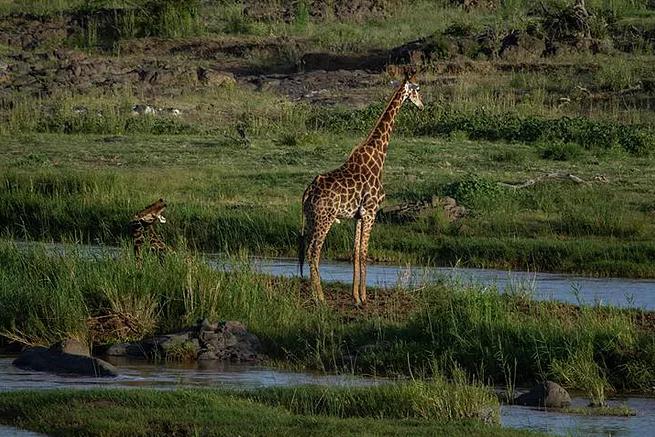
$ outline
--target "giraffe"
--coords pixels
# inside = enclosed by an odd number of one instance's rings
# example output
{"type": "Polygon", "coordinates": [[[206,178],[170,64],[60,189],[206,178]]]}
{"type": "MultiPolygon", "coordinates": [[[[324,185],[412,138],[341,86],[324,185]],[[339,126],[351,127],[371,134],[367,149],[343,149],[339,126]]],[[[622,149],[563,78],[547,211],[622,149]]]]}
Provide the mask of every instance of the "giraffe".
{"type": "Polygon", "coordinates": [[[420,110],[424,108],[419,92],[419,87],[414,80],[414,75],[407,74],[395,92],[367,138],[354,148],[343,165],[336,169],[317,176],[304,192],[302,200],[302,225],[299,241],[299,262],[301,276],[305,256],[310,266],[310,283],[315,298],[323,302],[324,296],[320,280],[319,266],[321,250],[329,230],[335,222],[340,223],[340,219],[352,218],[356,219],[353,265],[353,280],[352,293],[356,306],[366,303],[366,276],[368,244],[377,211],[385,196],[382,184],[382,171],[395,118],[402,104],[409,98],[420,110]],[[305,234],[305,223],[308,229],[305,234]]]}
{"type": "Polygon", "coordinates": [[[155,222],[166,223],[166,218],[162,215],[167,206],[163,198],[148,206],[134,215],[133,219],[127,224],[131,235],[134,241],[134,252],[138,263],[141,264],[141,249],[146,240],[147,236],[151,250],[156,252],[161,256],[166,252],[167,247],[158,235],[154,229],[155,222]]]}

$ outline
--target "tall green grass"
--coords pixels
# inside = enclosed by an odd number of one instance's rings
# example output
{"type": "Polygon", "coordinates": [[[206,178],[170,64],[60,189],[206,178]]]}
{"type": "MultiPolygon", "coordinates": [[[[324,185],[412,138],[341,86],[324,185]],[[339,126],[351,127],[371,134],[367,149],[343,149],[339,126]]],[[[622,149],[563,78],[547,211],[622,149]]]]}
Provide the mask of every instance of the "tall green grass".
{"type": "Polygon", "coordinates": [[[308,386],[293,388],[270,388],[242,394],[258,402],[273,406],[281,406],[296,414],[307,415],[325,415],[343,418],[352,417],[372,417],[380,419],[419,419],[449,421],[467,419],[476,419],[491,423],[499,423],[499,410],[497,406],[497,397],[487,388],[477,385],[468,384],[463,381],[448,383],[441,377],[427,381],[416,381],[367,387],[336,388],[332,387],[308,386]]]}
{"type": "MultiPolygon", "coordinates": [[[[625,207],[621,192],[607,192],[604,186],[564,187],[556,184],[515,191],[483,178],[466,178],[448,183],[416,185],[400,192],[388,191],[398,201],[429,199],[433,195],[452,195],[471,212],[461,223],[450,224],[432,215],[423,215],[416,223],[378,223],[372,237],[372,256],[379,260],[420,262],[425,264],[479,266],[646,277],[654,275],[651,262],[655,245],[646,238],[652,228],[647,213],[625,207]]],[[[262,255],[294,256],[300,223],[300,201],[285,190],[301,193],[307,178],[275,173],[258,175],[256,185],[243,185],[242,178],[231,175],[201,177],[189,187],[187,178],[149,172],[104,172],[70,171],[64,176],[57,170],[30,170],[34,163],[30,161],[26,169],[7,172],[0,180],[0,223],[6,235],[28,240],[68,240],[116,245],[130,238],[126,226],[134,213],[157,197],[163,197],[169,202],[168,223],[159,226],[165,241],[176,247],[176,239],[193,248],[234,254],[242,251],[262,255]],[[264,196],[270,199],[266,202],[254,202],[264,196]]],[[[351,254],[354,231],[350,223],[334,227],[328,238],[324,256],[348,259],[351,254]]],[[[250,183],[253,179],[246,172],[243,177],[250,183]]]]}
{"type": "MultiPolygon", "coordinates": [[[[449,415],[458,413],[464,399],[493,412],[498,410],[497,401],[489,398],[477,399],[479,393],[450,385],[438,386],[425,384],[425,393],[431,392],[435,396],[427,399],[421,396],[422,384],[407,384],[402,388],[384,388],[354,389],[351,398],[363,402],[356,415],[343,418],[318,411],[316,415],[290,411],[284,406],[270,407],[271,401],[258,401],[257,397],[262,396],[272,400],[274,393],[261,390],[241,394],[223,390],[173,390],[169,391],[147,390],[61,390],[3,393],[0,397],[0,423],[13,425],[50,434],[64,434],[74,432],[88,434],[144,436],[195,435],[214,436],[243,434],[260,435],[310,434],[315,436],[348,435],[367,435],[474,436],[533,436],[532,432],[502,428],[496,425],[486,425],[477,420],[446,420],[449,415]],[[392,412],[392,407],[398,407],[398,414],[413,409],[418,412],[438,402],[441,395],[447,410],[428,418],[409,419],[392,412]],[[365,414],[378,407],[384,408],[385,418],[365,414]],[[458,394],[463,399],[454,399],[458,394]],[[445,387],[452,388],[448,393],[445,387]],[[389,402],[381,405],[382,400],[389,402]],[[411,405],[404,404],[409,400],[411,405]]],[[[324,389],[323,401],[332,402],[347,397],[349,389],[324,389]]],[[[288,398],[288,393],[317,393],[312,387],[276,391],[279,398],[288,398]]],[[[306,407],[322,400],[307,396],[306,407]]]]}
{"type": "MultiPolygon", "coordinates": [[[[649,390],[655,377],[655,344],[650,328],[637,323],[643,315],[640,311],[590,307],[576,308],[555,303],[539,303],[522,294],[501,296],[498,291],[448,283],[432,285],[419,291],[403,290],[389,291],[388,299],[413,299],[410,313],[385,313],[345,321],[339,311],[313,305],[297,279],[272,278],[254,273],[247,265],[237,266],[229,273],[215,271],[194,254],[182,251],[167,257],[162,264],[156,257],[147,257],[142,267],[138,269],[129,249],[95,259],[71,249],[64,255],[54,255],[38,245],[28,250],[3,241],[0,248],[0,331],[9,338],[44,344],[69,336],[94,339],[94,332],[86,322],[91,317],[118,314],[140,322],[141,331],[102,337],[102,341],[122,341],[185,327],[202,318],[240,320],[261,338],[270,358],[300,367],[372,374],[398,374],[420,376],[442,375],[470,380],[496,384],[526,384],[548,377],[571,387],[588,390],[597,398],[609,390],[649,390]]],[[[345,287],[331,286],[328,293],[348,293],[345,287]]]]}
{"type": "MultiPolygon", "coordinates": [[[[166,100],[161,104],[181,106],[182,116],[162,114],[135,117],[131,107],[139,101],[130,89],[104,96],[83,96],[62,92],[47,98],[29,98],[15,93],[0,102],[0,133],[9,134],[47,133],[125,135],[145,134],[162,135],[196,134],[234,137],[237,123],[245,124],[249,135],[267,136],[272,133],[288,137],[301,137],[310,133],[365,135],[372,127],[384,108],[381,103],[371,104],[362,109],[283,102],[275,96],[229,87],[209,90],[205,96],[189,93],[176,101],[166,100]],[[193,108],[204,102],[213,107],[208,114],[193,108]]],[[[650,118],[646,117],[640,122],[620,121],[625,108],[617,115],[610,110],[600,110],[592,117],[579,116],[583,110],[564,112],[542,103],[535,108],[516,105],[513,95],[507,95],[503,82],[495,84],[478,83],[477,87],[493,97],[464,95],[438,99],[427,103],[424,112],[408,106],[397,117],[396,135],[446,138],[459,134],[476,141],[501,141],[542,145],[561,143],[600,153],[616,149],[638,156],[648,156],[655,147],[655,135],[650,118]]],[[[180,85],[194,85],[193,80],[186,77],[180,78],[180,85]]]]}
{"type": "MultiPolygon", "coordinates": [[[[477,109],[472,111],[462,110],[455,105],[428,105],[424,111],[408,110],[399,113],[397,131],[402,134],[424,136],[449,135],[454,132],[465,132],[471,139],[496,141],[500,140],[533,143],[541,140],[571,142],[588,149],[602,150],[618,147],[637,155],[648,155],[655,146],[655,133],[650,125],[626,125],[580,117],[563,117],[554,119],[511,112],[477,109]]],[[[309,125],[328,130],[365,132],[374,122],[383,108],[377,104],[362,110],[346,110],[322,109],[308,121],[309,125]]]]}

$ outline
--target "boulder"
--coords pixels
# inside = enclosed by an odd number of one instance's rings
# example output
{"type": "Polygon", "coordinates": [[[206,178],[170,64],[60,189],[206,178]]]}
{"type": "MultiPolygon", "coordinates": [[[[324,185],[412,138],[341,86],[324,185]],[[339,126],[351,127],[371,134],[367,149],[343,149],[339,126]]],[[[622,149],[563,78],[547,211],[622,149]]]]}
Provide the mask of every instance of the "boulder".
{"type": "Polygon", "coordinates": [[[50,348],[40,347],[35,347],[29,348],[22,352],[18,358],[14,360],[13,365],[22,369],[46,372],[60,374],[66,374],[95,377],[114,377],[119,374],[118,370],[110,364],[100,359],[89,356],[87,348],[83,351],[76,346],[75,347],[64,344],[57,344],[50,348]],[[63,350],[70,350],[75,353],[62,352],[63,350]]]}
{"type": "Polygon", "coordinates": [[[562,408],[571,405],[571,399],[569,394],[563,387],[556,383],[551,381],[546,381],[535,386],[528,392],[520,395],[514,399],[514,404],[528,406],[555,408],[562,408]]]}
{"type": "Polygon", "coordinates": [[[105,355],[110,356],[122,357],[143,358],[147,358],[148,354],[139,343],[121,343],[110,346],[104,353],[105,355]]]}
{"type": "Polygon", "coordinates": [[[242,323],[235,321],[225,321],[218,323],[211,323],[206,319],[198,322],[195,327],[180,332],[157,336],[135,343],[126,343],[114,345],[107,349],[106,354],[110,356],[124,356],[157,359],[162,358],[184,360],[192,359],[200,361],[215,360],[238,362],[251,362],[258,361],[261,357],[261,344],[259,340],[254,334],[250,333],[242,323]]]}
{"type": "Polygon", "coordinates": [[[454,222],[459,220],[465,217],[467,213],[467,209],[459,204],[458,206],[456,199],[448,196],[441,197],[437,196],[433,196],[431,203],[432,208],[442,208],[444,212],[446,219],[450,222],[454,222]]]}
{"type": "Polygon", "coordinates": [[[199,67],[196,72],[197,80],[201,83],[208,86],[215,86],[219,87],[224,86],[232,86],[236,84],[236,80],[235,80],[233,75],[229,73],[199,67]]]}
{"type": "Polygon", "coordinates": [[[381,209],[378,216],[381,222],[403,223],[417,221],[423,214],[431,214],[439,210],[444,211],[444,216],[449,223],[457,222],[466,216],[468,212],[466,208],[458,204],[454,198],[447,196],[434,196],[429,200],[425,200],[389,206],[381,209]]]}
{"type": "Polygon", "coordinates": [[[203,350],[214,354],[219,360],[223,360],[241,362],[248,362],[257,361],[261,348],[260,340],[253,334],[249,332],[243,324],[237,321],[228,321],[219,324],[217,328],[214,332],[217,336],[203,342],[203,350]]]}

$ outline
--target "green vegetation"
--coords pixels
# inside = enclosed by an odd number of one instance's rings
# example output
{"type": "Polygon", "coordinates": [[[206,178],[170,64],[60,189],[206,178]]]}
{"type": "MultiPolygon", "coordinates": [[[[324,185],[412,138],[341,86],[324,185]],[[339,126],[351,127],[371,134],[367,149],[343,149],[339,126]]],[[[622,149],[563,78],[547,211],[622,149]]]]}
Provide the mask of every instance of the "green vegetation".
{"type": "MultiPolygon", "coordinates": [[[[191,246],[204,250],[294,256],[300,220],[300,194],[316,173],[338,166],[356,140],[357,136],[308,133],[293,136],[295,143],[273,133],[273,138],[254,139],[248,148],[226,136],[185,136],[22,135],[1,138],[6,146],[0,153],[4,173],[0,177],[0,224],[6,233],[22,239],[61,239],[118,244],[126,235],[125,225],[134,212],[161,196],[169,202],[168,223],[160,226],[166,241],[173,244],[181,237],[191,246]]],[[[583,151],[579,157],[553,166],[550,160],[540,161],[535,147],[455,139],[398,138],[393,142],[386,167],[387,205],[430,198],[435,195],[451,195],[471,211],[461,222],[440,224],[429,214],[412,223],[379,223],[373,231],[371,255],[379,261],[412,262],[590,273],[596,275],[655,276],[652,261],[655,245],[649,237],[655,229],[651,219],[652,169],[649,158],[635,157],[618,152],[593,156],[583,151]],[[574,173],[589,183],[547,180],[524,189],[508,189],[497,182],[521,183],[555,169],[574,173]],[[495,154],[504,154],[509,147],[517,153],[499,162],[495,154]],[[609,183],[593,180],[598,175],[604,176],[609,183]]],[[[348,260],[352,247],[352,225],[345,224],[332,229],[325,255],[348,260]]]]}
{"type": "MultiPolygon", "coordinates": [[[[338,304],[340,295],[348,301],[348,287],[330,286],[326,292],[331,305],[317,308],[298,279],[269,278],[252,272],[246,264],[229,273],[217,272],[190,253],[181,252],[167,257],[163,264],[155,257],[146,257],[142,269],[134,269],[134,260],[127,249],[112,256],[92,259],[70,247],[63,256],[50,254],[41,246],[19,249],[9,243],[1,243],[0,256],[0,329],[6,337],[44,344],[68,337],[89,339],[95,343],[117,342],[182,328],[201,318],[243,321],[263,342],[271,360],[302,368],[387,375],[402,374],[416,377],[445,376],[458,381],[481,381],[492,384],[527,384],[546,377],[588,392],[599,401],[609,391],[650,390],[655,373],[655,345],[649,313],[611,308],[577,307],[555,303],[539,303],[522,294],[510,295],[446,283],[415,290],[372,290],[369,310],[351,313],[338,304]],[[97,320],[110,320],[112,329],[102,329],[97,320]],[[131,329],[120,329],[120,320],[129,320],[131,329]]],[[[412,395],[423,396],[418,384],[412,395]]],[[[323,408],[331,411],[336,407],[326,403],[323,408]]]]}
{"type": "MultiPolygon", "coordinates": [[[[170,221],[164,228],[166,240],[180,239],[193,248],[231,253],[292,256],[296,248],[301,193],[315,175],[339,165],[372,126],[385,104],[394,70],[385,64],[418,62],[426,109],[402,108],[385,167],[386,206],[450,195],[469,209],[469,215],[452,224],[437,212],[424,213],[413,223],[379,223],[374,231],[370,255],[379,261],[575,272],[596,275],[655,277],[652,166],[655,135],[652,102],[655,97],[655,11],[648,0],[586,1],[588,16],[579,18],[570,1],[551,0],[538,7],[530,1],[438,2],[427,1],[243,2],[156,1],[2,0],[0,33],[9,44],[0,49],[0,227],[5,235],[25,239],[71,240],[117,244],[124,238],[124,224],[133,213],[160,196],[170,202],[170,221]],[[551,173],[574,174],[586,183],[539,178],[551,173]],[[540,181],[520,190],[506,186],[531,180],[540,181]],[[133,109],[150,105],[148,115],[133,109]]],[[[333,229],[325,253],[329,258],[350,258],[352,225],[333,229]]]]}
{"type": "MultiPolygon", "coordinates": [[[[364,396],[362,410],[346,416],[341,414],[311,415],[280,407],[266,406],[272,402],[259,402],[260,391],[237,393],[225,391],[201,390],[188,391],[114,390],[93,390],[77,391],[57,390],[46,392],[24,392],[4,393],[0,395],[0,422],[54,435],[68,435],[72,433],[93,436],[158,436],[181,435],[225,436],[234,435],[282,435],[295,434],[328,436],[333,435],[373,435],[488,436],[531,436],[536,434],[525,431],[502,429],[498,426],[484,425],[477,421],[437,421],[411,415],[407,417],[361,414],[363,409],[376,407],[364,396]]],[[[312,411],[324,401],[329,402],[333,397],[343,395],[344,389],[323,389],[324,399],[302,398],[306,404],[302,411],[312,411]]],[[[278,390],[278,395],[285,398],[290,393],[316,392],[314,388],[302,388],[278,390]]],[[[388,399],[401,409],[406,406],[399,403],[408,400],[402,396],[388,399]]],[[[489,408],[498,409],[497,403],[490,402],[489,408]]],[[[380,392],[378,388],[359,390],[363,393],[368,390],[380,392]]],[[[426,401],[421,398],[411,398],[415,401],[426,401]]],[[[392,405],[385,405],[388,412],[392,405]]]]}
{"type": "Polygon", "coordinates": [[[281,406],[296,414],[307,415],[325,415],[343,418],[364,417],[373,417],[385,419],[421,419],[447,421],[466,419],[476,419],[491,423],[498,423],[499,419],[498,399],[490,390],[463,382],[457,383],[446,383],[441,379],[422,382],[394,383],[370,387],[329,388],[317,386],[310,386],[294,388],[273,388],[257,390],[253,393],[247,392],[241,395],[258,402],[276,407],[281,406]]]}
{"type": "MultiPolygon", "coordinates": [[[[0,333],[6,339],[45,344],[70,336],[101,344],[130,340],[191,325],[199,318],[241,320],[261,338],[273,363],[310,369],[433,378],[400,386],[346,390],[309,388],[264,390],[245,394],[200,391],[167,393],[103,392],[16,393],[0,395],[0,421],[55,434],[77,432],[93,435],[283,433],[349,434],[506,435],[508,431],[460,420],[478,417],[482,407],[496,419],[498,406],[478,383],[516,385],[549,378],[583,391],[601,406],[610,391],[651,390],[655,376],[652,313],[536,302],[528,297],[444,282],[419,290],[373,290],[368,310],[354,310],[335,297],[348,294],[345,285],[329,286],[330,305],[316,308],[300,279],[275,279],[254,273],[245,259],[251,255],[295,255],[302,192],[315,175],[338,166],[377,120],[398,69],[387,64],[418,63],[425,111],[407,107],[400,112],[385,167],[386,205],[431,201],[436,196],[450,196],[469,210],[465,217],[451,223],[442,210],[428,208],[411,221],[380,220],[373,232],[370,255],[377,261],[556,271],[655,278],[654,197],[655,8],[650,0],[586,0],[587,15],[567,0],[410,1],[384,0],[286,1],[0,0],[0,252],[0,333]],[[161,235],[177,251],[161,262],[148,256],[137,270],[124,229],[132,214],[161,196],[169,205],[161,235]],[[96,257],[70,249],[55,257],[40,245],[17,248],[10,239],[69,241],[119,246],[96,257]],[[222,252],[243,264],[229,273],[213,271],[195,250],[222,252]]],[[[348,259],[352,250],[353,224],[334,227],[324,250],[325,257],[348,259]]],[[[171,359],[184,359],[189,352],[180,348],[171,359]]]]}

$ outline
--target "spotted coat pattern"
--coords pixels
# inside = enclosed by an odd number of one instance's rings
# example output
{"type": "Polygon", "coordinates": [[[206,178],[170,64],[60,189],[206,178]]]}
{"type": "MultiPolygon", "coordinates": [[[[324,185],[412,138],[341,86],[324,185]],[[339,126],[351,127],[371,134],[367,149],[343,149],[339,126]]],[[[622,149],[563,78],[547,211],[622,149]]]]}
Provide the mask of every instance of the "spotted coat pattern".
{"type": "Polygon", "coordinates": [[[320,253],[326,237],[333,224],[341,219],[356,219],[356,224],[353,263],[353,296],[356,306],[366,302],[366,267],[369,239],[378,209],[385,196],[382,181],[382,171],[395,118],[405,100],[408,98],[421,109],[423,105],[418,94],[418,86],[413,83],[411,79],[406,79],[394,93],[387,106],[367,138],[353,150],[345,163],[338,168],[317,176],[304,192],[302,202],[304,223],[301,235],[301,267],[305,257],[310,265],[310,282],[315,297],[320,301],[324,301],[319,272],[320,253]]]}
{"type": "Polygon", "coordinates": [[[155,231],[154,224],[158,222],[165,223],[165,219],[162,215],[167,206],[163,198],[148,206],[134,215],[133,219],[128,224],[128,228],[133,240],[135,256],[139,264],[142,259],[141,250],[147,239],[149,249],[161,256],[167,251],[167,246],[155,231]]]}

